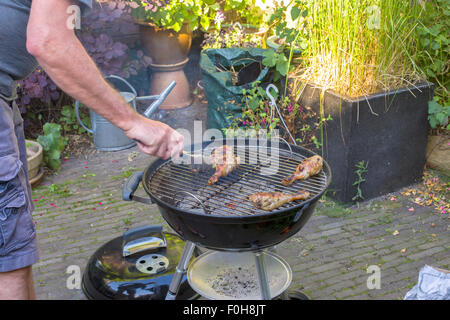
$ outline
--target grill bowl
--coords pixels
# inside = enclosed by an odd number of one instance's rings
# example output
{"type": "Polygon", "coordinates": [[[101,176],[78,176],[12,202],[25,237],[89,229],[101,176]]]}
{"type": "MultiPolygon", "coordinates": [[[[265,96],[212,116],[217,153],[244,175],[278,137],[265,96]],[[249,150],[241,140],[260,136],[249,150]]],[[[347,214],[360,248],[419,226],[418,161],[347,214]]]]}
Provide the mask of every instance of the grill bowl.
{"type": "MultiPolygon", "coordinates": [[[[233,188],[242,184],[244,175],[249,178],[249,170],[253,170],[251,166],[245,167],[242,171],[236,170],[212,187],[212,191],[207,191],[204,181],[214,170],[204,173],[199,176],[194,175],[177,180],[178,172],[175,165],[169,160],[157,160],[144,170],[142,178],[143,187],[153,202],[157,204],[164,219],[182,238],[209,249],[233,251],[252,251],[276,245],[297,233],[305,224],[311,216],[318,201],[328,187],[331,181],[331,171],[329,165],[324,161],[320,179],[316,177],[316,184],[311,184],[307,181],[296,182],[290,187],[281,186],[281,178],[288,174],[284,165],[288,158],[293,160],[295,164],[300,163],[302,159],[316,155],[312,151],[296,146],[284,144],[278,145],[280,156],[280,172],[271,178],[255,174],[251,179],[246,181],[246,188],[240,196],[240,189],[234,192],[227,192],[233,188]],[[267,181],[274,185],[276,191],[291,192],[300,188],[312,188],[312,197],[304,201],[296,201],[269,212],[253,208],[251,203],[246,199],[249,193],[261,191],[254,183],[254,178],[258,178],[264,188],[267,181]],[[225,194],[233,201],[233,197],[240,197],[239,206],[234,209],[227,209],[224,200],[216,200],[225,194]],[[188,198],[192,208],[181,208],[179,199],[183,200],[188,198]],[[178,195],[187,192],[196,195],[197,199],[187,196],[183,198],[178,195]],[[205,213],[204,207],[216,209],[216,213],[205,213]]],[[[257,145],[256,139],[236,139],[232,142],[238,151],[240,145],[248,149],[252,146],[257,145]]],[[[191,145],[191,150],[206,149],[212,142],[204,142],[200,145],[191,145]]],[[[215,141],[216,145],[225,144],[230,145],[230,140],[225,141],[215,141]]],[[[294,173],[296,165],[291,165],[289,173],[294,173]]],[[[270,149],[270,142],[266,142],[270,149]]]]}

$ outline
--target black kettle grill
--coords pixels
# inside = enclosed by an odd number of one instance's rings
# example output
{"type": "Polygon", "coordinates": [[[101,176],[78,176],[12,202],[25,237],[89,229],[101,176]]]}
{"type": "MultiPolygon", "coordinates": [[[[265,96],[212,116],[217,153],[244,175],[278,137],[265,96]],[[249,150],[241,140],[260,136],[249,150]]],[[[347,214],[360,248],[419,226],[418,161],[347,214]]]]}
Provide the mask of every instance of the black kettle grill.
{"type": "Polygon", "coordinates": [[[196,165],[196,157],[176,161],[159,159],[151,164],[142,172],[133,172],[123,187],[123,200],[128,201],[132,200],[148,204],[156,203],[163,217],[180,238],[187,241],[164,299],[171,300],[181,298],[183,285],[185,287],[184,277],[192,257],[196,255],[198,246],[218,251],[241,252],[254,252],[262,299],[271,299],[264,261],[263,249],[271,248],[297,233],[305,224],[311,216],[317,203],[331,182],[331,171],[329,166],[324,160],[323,168],[319,174],[306,180],[297,181],[289,186],[282,185],[281,180],[294,172],[297,166],[305,159],[315,155],[312,151],[286,143],[281,145],[278,140],[244,139],[234,139],[209,141],[190,146],[186,152],[206,160],[215,148],[225,145],[232,146],[235,153],[241,160],[239,167],[213,185],[208,185],[208,180],[215,171],[211,166],[203,164],[196,165]],[[306,190],[312,195],[307,200],[290,202],[270,212],[256,208],[248,200],[249,196],[257,192],[277,191],[287,193],[294,193],[300,190],[306,190]],[[149,198],[135,195],[135,191],[141,182],[149,198]],[[183,164],[184,160],[192,162],[183,164]]]}

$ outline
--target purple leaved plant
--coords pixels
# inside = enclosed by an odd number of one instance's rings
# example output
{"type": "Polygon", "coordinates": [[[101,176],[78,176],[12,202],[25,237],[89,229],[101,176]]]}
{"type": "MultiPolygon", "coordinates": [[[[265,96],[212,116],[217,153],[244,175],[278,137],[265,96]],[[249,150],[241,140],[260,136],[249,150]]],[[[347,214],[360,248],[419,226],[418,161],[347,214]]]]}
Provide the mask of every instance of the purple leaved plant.
{"type": "Polygon", "coordinates": [[[32,99],[38,99],[47,104],[60,98],[60,91],[56,85],[41,68],[37,68],[34,72],[30,74],[27,78],[18,82],[18,90],[19,96],[18,105],[22,113],[26,113],[25,106],[29,105],[32,99]]]}

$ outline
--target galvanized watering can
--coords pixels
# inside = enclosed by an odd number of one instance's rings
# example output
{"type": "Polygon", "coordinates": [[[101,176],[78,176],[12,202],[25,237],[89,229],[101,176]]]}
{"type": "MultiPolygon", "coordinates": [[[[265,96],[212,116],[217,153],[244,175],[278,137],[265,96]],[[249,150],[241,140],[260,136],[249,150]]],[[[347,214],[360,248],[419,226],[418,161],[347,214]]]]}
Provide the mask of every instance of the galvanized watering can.
{"type": "MultiPolygon", "coordinates": [[[[90,111],[90,116],[92,129],[89,129],[82,121],[79,114],[79,101],[76,101],[75,106],[75,112],[78,121],[84,129],[93,134],[95,148],[102,151],[117,151],[129,148],[136,145],[135,141],[127,137],[123,131],[98,114],[91,110],[90,111]]],[[[154,100],[145,111],[143,115],[148,118],[155,112],[171,91],[176,84],[173,80],[159,95],[143,96],[138,97],[137,93],[131,84],[119,76],[111,75],[104,78],[110,78],[120,80],[126,84],[131,90],[131,92],[120,92],[120,94],[131,107],[136,111],[136,101],[141,100],[154,100]]]]}

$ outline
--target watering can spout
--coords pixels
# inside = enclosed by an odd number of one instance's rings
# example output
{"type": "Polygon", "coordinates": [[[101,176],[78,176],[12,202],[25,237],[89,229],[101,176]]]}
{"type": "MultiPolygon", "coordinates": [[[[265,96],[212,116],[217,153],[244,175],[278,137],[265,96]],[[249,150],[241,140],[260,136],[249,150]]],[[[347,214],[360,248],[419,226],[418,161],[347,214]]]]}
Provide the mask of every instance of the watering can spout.
{"type": "MultiPolygon", "coordinates": [[[[166,98],[175,86],[176,82],[172,80],[169,84],[160,94],[160,95],[156,96],[156,100],[147,108],[143,114],[144,116],[148,118],[153,114],[166,98]]],[[[150,98],[150,96],[146,97],[137,97],[136,100],[141,100],[150,98]]]]}

